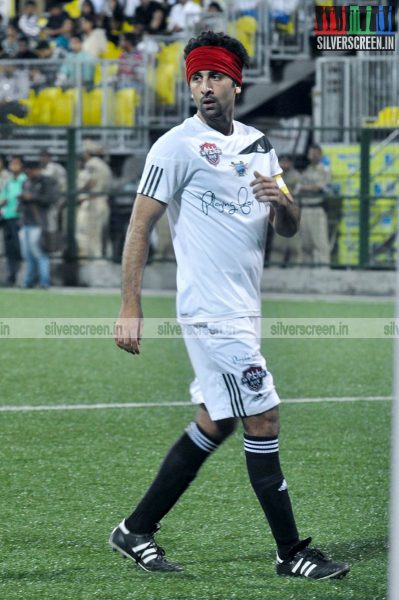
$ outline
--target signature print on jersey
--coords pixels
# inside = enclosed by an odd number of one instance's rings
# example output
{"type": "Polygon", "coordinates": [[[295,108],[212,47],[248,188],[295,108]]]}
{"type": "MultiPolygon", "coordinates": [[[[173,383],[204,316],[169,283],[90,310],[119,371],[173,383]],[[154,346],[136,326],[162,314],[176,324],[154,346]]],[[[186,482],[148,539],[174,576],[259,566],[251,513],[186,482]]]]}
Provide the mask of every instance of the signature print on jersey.
{"type": "Polygon", "coordinates": [[[200,145],[200,155],[205,158],[211,165],[216,166],[220,163],[220,155],[222,154],[222,150],[213,143],[209,143],[205,142],[204,144],[200,145]]]}
{"type": "Polygon", "coordinates": [[[265,370],[260,366],[252,366],[244,370],[242,374],[243,376],[241,380],[242,383],[248,386],[250,390],[255,391],[259,391],[261,388],[263,383],[263,379],[267,374],[265,370]]]}
{"type": "Polygon", "coordinates": [[[242,187],[238,191],[236,203],[235,201],[226,202],[218,199],[213,191],[209,190],[204,193],[201,198],[201,210],[205,215],[209,215],[209,209],[212,208],[219,213],[235,214],[239,213],[243,215],[250,215],[254,201],[249,198],[248,188],[242,187]]]}

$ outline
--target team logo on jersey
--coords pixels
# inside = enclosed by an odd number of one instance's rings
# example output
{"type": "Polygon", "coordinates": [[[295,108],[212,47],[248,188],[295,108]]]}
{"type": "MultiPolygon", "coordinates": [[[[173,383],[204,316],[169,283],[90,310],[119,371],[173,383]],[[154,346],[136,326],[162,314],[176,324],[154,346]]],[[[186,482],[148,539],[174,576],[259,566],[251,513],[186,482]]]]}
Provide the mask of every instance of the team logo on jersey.
{"type": "Polygon", "coordinates": [[[232,161],[229,166],[233,168],[235,174],[240,177],[243,177],[247,172],[248,167],[248,163],[244,163],[243,161],[239,161],[237,164],[232,161]]]}
{"type": "Polygon", "coordinates": [[[258,391],[261,389],[263,382],[263,378],[267,375],[266,370],[259,366],[252,366],[243,371],[242,375],[241,382],[249,387],[250,390],[254,391],[258,391]]]}
{"type": "Polygon", "coordinates": [[[211,143],[205,143],[200,146],[200,155],[206,158],[206,159],[211,165],[216,166],[220,163],[220,155],[222,154],[222,150],[215,145],[217,144],[211,143]]]}

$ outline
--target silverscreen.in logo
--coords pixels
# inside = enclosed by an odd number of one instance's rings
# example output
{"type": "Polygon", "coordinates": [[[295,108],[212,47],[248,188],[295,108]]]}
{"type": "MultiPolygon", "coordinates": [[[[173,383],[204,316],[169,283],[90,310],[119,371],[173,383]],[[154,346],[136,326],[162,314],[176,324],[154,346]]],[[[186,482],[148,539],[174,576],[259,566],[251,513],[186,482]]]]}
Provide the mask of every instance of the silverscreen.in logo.
{"type": "Polygon", "coordinates": [[[317,49],[322,51],[355,50],[370,51],[374,50],[395,51],[395,11],[392,6],[349,5],[345,6],[315,6],[315,27],[316,45],[317,49]]]}

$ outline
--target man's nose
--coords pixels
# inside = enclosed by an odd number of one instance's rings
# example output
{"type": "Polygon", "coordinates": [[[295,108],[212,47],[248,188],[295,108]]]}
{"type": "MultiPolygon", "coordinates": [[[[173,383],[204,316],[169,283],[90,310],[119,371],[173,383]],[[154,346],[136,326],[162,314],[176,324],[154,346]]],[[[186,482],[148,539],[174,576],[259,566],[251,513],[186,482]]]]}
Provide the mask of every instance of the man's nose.
{"type": "Polygon", "coordinates": [[[208,78],[204,77],[202,81],[201,88],[201,93],[204,95],[208,93],[210,91],[212,91],[211,81],[208,78]]]}

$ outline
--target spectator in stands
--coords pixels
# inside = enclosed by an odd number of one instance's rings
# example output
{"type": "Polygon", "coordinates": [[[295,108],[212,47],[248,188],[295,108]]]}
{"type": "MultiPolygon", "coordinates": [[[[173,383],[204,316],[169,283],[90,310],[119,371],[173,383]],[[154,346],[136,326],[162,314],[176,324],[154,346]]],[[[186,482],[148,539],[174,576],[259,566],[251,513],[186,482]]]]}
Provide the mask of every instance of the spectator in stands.
{"type": "Polygon", "coordinates": [[[104,236],[109,220],[109,205],[108,196],[112,181],[112,172],[103,157],[103,148],[92,141],[86,141],[84,148],[84,166],[78,176],[78,188],[80,193],[78,197],[78,207],[76,223],[76,238],[79,256],[100,258],[104,255],[104,236]]]}
{"type": "Polygon", "coordinates": [[[0,12],[0,44],[2,43],[6,36],[6,29],[7,29],[5,20],[2,14],[0,12]]]}
{"type": "Polygon", "coordinates": [[[133,23],[138,33],[160,34],[166,31],[166,14],[165,10],[161,4],[154,0],[140,0],[140,5],[137,7],[133,16],[133,23]]]}
{"type": "Polygon", "coordinates": [[[48,61],[48,64],[41,64],[31,70],[31,76],[32,86],[36,89],[40,89],[44,87],[49,87],[54,86],[57,78],[59,67],[57,64],[52,61],[58,61],[65,58],[66,53],[62,48],[57,46],[55,47],[51,45],[47,40],[42,40],[38,42],[36,49],[36,56],[42,61],[48,61]]]}
{"type": "Polygon", "coordinates": [[[105,32],[103,29],[96,26],[96,18],[87,16],[80,19],[80,23],[83,34],[83,38],[82,51],[88,54],[94,59],[98,58],[106,51],[107,43],[105,32]]]}
{"type": "Polygon", "coordinates": [[[121,46],[124,51],[119,59],[118,68],[118,83],[120,87],[135,87],[141,90],[145,82],[145,73],[143,69],[143,54],[138,50],[137,46],[141,38],[133,33],[124,33],[121,38],[121,46]]]}
{"type": "Polygon", "coordinates": [[[89,0],[84,0],[84,1],[81,6],[81,17],[96,17],[96,14],[93,3],[89,0]]]}
{"type": "Polygon", "coordinates": [[[119,44],[121,34],[124,33],[124,22],[126,21],[126,17],[124,13],[124,9],[121,3],[116,0],[106,0],[105,12],[102,19],[102,26],[106,32],[107,39],[118,46],[119,44]]]}
{"type": "Polygon", "coordinates": [[[8,24],[6,31],[6,35],[2,43],[2,46],[5,54],[10,58],[15,57],[18,52],[19,48],[18,41],[18,30],[13,24],[8,24]]]}
{"type": "MultiPolygon", "coordinates": [[[[269,258],[270,263],[282,266],[297,264],[302,263],[301,237],[297,234],[290,238],[283,237],[273,232],[273,236],[271,253],[269,258]]],[[[294,167],[292,156],[287,154],[282,154],[279,158],[279,163],[283,171],[283,179],[291,193],[295,195],[301,176],[299,172],[294,167]]]]}
{"type": "Polygon", "coordinates": [[[7,170],[7,165],[6,160],[4,156],[0,155],[0,193],[1,193],[4,187],[10,178],[11,175],[8,169],[7,170]]]}
{"type": "Polygon", "coordinates": [[[132,19],[136,10],[140,3],[140,0],[117,0],[122,8],[124,15],[129,23],[132,19]]]}
{"type": "MultiPolygon", "coordinates": [[[[14,115],[20,118],[26,116],[27,111],[26,107],[20,104],[19,100],[28,96],[29,90],[29,77],[27,71],[22,69],[17,69],[11,65],[0,65],[0,124],[5,124],[10,123],[9,115],[14,115]]],[[[4,130],[2,135],[5,135],[4,130]]]]}
{"type": "Polygon", "coordinates": [[[172,8],[169,14],[167,28],[169,33],[178,33],[193,29],[195,25],[199,22],[202,11],[200,6],[192,0],[179,0],[172,8]]]}
{"type": "Polygon", "coordinates": [[[0,197],[1,217],[3,221],[4,244],[7,267],[7,284],[13,287],[16,283],[21,258],[19,238],[19,221],[20,215],[18,211],[19,199],[26,176],[23,170],[23,163],[20,157],[14,156],[10,162],[10,173],[5,184],[0,191],[0,197]]]}
{"type": "Polygon", "coordinates": [[[93,6],[95,14],[96,15],[103,15],[106,10],[106,0],[91,0],[91,2],[93,6]]]}
{"type": "Polygon", "coordinates": [[[37,54],[31,50],[28,38],[24,35],[20,35],[18,41],[18,51],[14,59],[21,60],[28,60],[37,58],[37,54]]]}
{"type": "Polygon", "coordinates": [[[318,144],[313,144],[309,147],[308,154],[309,166],[303,171],[300,182],[297,187],[297,194],[301,209],[301,224],[299,232],[301,243],[304,263],[321,266],[326,266],[330,264],[330,254],[328,232],[328,222],[325,207],[325,197],[330,181],[330,174],[328,170],[322,163],[322,149],[318,144]]]}
{"type": "Polygon", "coordinates": [[[54,41],[56,45],[64,48],[68,48],[69,41],[73,28],[73,22],[68,13],[63,8],[63,4],[55,0],[49,5],[49,14],[46,26],[44,32],[47,37],[54,41]]]}
{"type": "Polygon", "coordinates": [[[25,162],[27,178],[23,183],[20,199],[21,225],[20,239],[22,254],[26,264],[23,286],[25,288],[33,288],[38,281],[41,288],[46,289],[50,286],[50,264],[48,255],[42,245],[43,239],[42,234],[47,230],[48,222],[47,214],[52,201],[53,180],[42,175],[39,163],[35,161],[25,162]]]}
{"type": "Polygon", "coordinates": [[[26,4],[24,5],[23,12],[21,16],[18,21],[18,28],[28,39],[32,41],[37,39],[39,35],[40,31],[40,26],[38,20],[37,9],[37,5],[35,0],[27,0],[26,4]]]}
{"type": "Polygon", "coordinates": [[[66,193],[67,183],[67,173],[65,167],[60,163],[53,160],[50,152],[46,150],[42,150],[40,153],[40,164],[41,170],[43,175],[51,178],[55,180],[57,184],[57,190],[62,193],[66,193]]]}
{"type": "Polygon", "coordinates": [[[71,37],[70,44],[70,48],[60,69],[56,82],[57,85],[68,87],[75,87],[79,79],[78,76],[78,69],[81,68],[81,80],[86,87],[90,87],[93,83],[94,71],[93,57],[88,52],[83,50],[81,35],[75,34],[71,37]]]}
{"type": "Polygon", "coordinates": [[[195,29],[202,31],[203,30],[211,30],[216,32],[225,31],[227,23],[226,17],[223,10],[222,6],[217,2],[210,2],[203,12],[202,15],[201,20],[195,29]]]}

